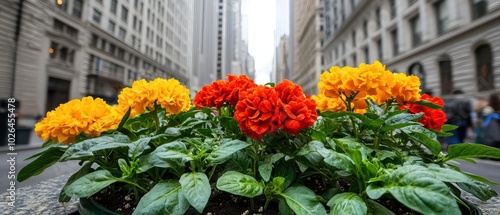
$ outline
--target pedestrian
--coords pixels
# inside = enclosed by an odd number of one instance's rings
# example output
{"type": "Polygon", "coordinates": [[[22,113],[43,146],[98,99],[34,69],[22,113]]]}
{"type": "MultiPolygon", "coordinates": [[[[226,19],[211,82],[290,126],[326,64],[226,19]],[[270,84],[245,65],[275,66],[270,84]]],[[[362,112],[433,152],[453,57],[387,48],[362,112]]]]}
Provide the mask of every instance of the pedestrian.
{"type": "Polygon", "coordinates": [[[487,113],[484,113],[486,116],[483,123],[482,133],[482,137],[481,141],[483,144],[495,147],[500,148],[500,96],[497,92],[496,94],[490,94],[488,105],[488,108],[484,109],[488,111],[487,113]]]}
{"type": "Polygon", "coordinates": [[[445,100],[444,109],[447,119],[447,124],[454,125],[458,127],[452,131],[453,136],[447,137],[445,141],[449,144],[463,143],[467,135],[468,129],[473,127],[472,120],[472,101],[464,96],[464,92],[461,90],[456,90],[453,92],[454,96],[452,99],[445,100]]]}

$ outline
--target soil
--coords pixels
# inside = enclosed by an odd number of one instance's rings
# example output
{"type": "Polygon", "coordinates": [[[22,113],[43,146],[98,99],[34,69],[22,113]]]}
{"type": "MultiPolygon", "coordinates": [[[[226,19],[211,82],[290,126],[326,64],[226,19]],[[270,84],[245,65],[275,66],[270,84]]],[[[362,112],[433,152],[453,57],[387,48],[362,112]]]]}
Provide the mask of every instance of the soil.
{"type": "MultiPolygon", "coordinates": [[[[245,197],[236,196],[213,188],[209,201],[202,214],[205,215],[259,215],[280,215],[277,203],[273,202],[270,204],[267,210],[263,211],[263,207],[265,203],[265,199],[263,197],[259,198],[255,198],[255,207],[251,208],[250,200],[245,197]]],[[[113,192],[109,189],[104,189],[93,196],[94,199],[106,208],[125,215],[131,215],[136,206],[134,199],[134,194],[123,190],[116,190],[113,192]]],[[[421,213],[413,211],[389,196],[384,196],[380,199],[376,201],[383,205],[397,215],[417,215],[421,213]]],[[[327,189],[319,179],[313,176],[303,180],[304,184],[317,193],[323,193],[327,189]]],[[[343,180],[336,181],[341,191],[347,191],[350,185],[349,181],[343,180]]],[[[197,211],[191,208],[185,215],[200,215],[197,211]]],[[[463,214],[467,214],[470,212],[460,205],[463,214]]]]}

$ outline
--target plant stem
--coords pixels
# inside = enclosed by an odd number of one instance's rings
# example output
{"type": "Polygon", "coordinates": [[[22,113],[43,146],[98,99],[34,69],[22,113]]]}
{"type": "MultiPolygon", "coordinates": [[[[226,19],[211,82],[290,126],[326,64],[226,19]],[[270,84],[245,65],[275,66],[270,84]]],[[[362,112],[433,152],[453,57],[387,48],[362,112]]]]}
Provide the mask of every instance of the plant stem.
{"type": "Polygon", "coordinates": [[[135,182],[124,179],[119,179],[116,181],[127,183],[133,185],[138,188],[145,192],[147,192],[149,191],[136,183],[135,182]]]}
{"type": "Polygon", "coordinates": [[[380,138],[378,132],[375,134],[374,147],[375,148],[373,149],[378,150],[378,147],[380,142],[380,138]]]}
{"type": "Polygon", "coordinates": [[[158,107],[155,103],[154,110],[152,112],[153,118],[155,122],[155,128],[156,130],[154,131],[158,132],[159,131],[160,123],[158,117],[158,110],[157,112],[158,107]]]}
{"type": "Polygon", "coordinates": [[[271,198],[267,196],[266,197],[266,201],[264,206],[264,210],[268,210],[267,209],[271,200],[271,198]]]}
{"type": "Polygon", "coordinates": [[[212,169],[209,174],[208,180],[210,181],[210,180],[214,173],[217,166],[217,164],[215,164],[212,168],[212,169]]]}
{"type": "Polygon", "coordinates": [[[140,201],[138,189],[137,191],[137,187],[135,187],[133,188],[134,192],[134,195],[136,204],[140,201]]]}

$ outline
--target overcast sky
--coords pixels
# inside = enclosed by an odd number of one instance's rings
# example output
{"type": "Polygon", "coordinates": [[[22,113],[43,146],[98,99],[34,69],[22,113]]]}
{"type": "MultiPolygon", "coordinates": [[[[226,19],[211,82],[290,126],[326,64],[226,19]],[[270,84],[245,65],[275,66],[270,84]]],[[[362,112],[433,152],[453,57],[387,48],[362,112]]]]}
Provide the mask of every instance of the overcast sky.
{"type": "Polygon", "coordinates": [[[255,81],[259,84],[264,84],[270,81],[269,74],[272,68],[272,64],[274,45],[274,33],[276,21],[276,4],[274,0],[242,0],[242,15],[248,15],[248,37],[249,53],[254,57],[255,61],[256,76],[255,81]]]}

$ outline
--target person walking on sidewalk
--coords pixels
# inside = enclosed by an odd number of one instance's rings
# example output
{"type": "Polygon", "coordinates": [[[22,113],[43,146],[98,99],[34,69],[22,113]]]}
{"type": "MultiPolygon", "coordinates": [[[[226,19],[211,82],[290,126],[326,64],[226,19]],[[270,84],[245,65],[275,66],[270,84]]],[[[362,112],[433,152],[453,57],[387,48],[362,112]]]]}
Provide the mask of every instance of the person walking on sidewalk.
{"type": "Polygon", "coordinates": [[[472,120],[472,104],[471,100],[465,97],[463,90],[456,90],[452,93],[456,96],[451,99],[445,100],[444,105],[444,111],[447,117],[447,124],[450,124],[458,126],[456,130],[452,130],[453,136],[447,137],[445,141],[449,144],[463,143],[467,135],[467,131],[469,127],[473,127],[472,120]]]}

